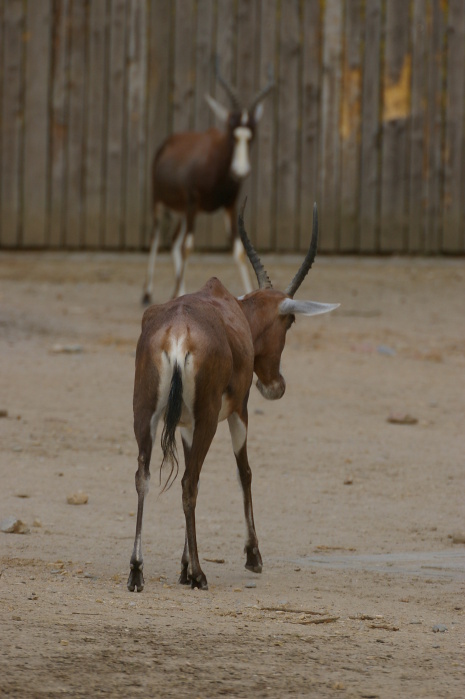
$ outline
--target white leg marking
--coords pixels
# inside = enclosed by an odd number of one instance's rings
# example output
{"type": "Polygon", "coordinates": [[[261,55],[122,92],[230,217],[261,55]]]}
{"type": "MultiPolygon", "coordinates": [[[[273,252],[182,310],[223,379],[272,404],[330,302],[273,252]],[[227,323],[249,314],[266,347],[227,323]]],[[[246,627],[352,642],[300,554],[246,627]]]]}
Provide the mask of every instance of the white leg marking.
{"type": "Polygon", "coordinates": [[[179,285],[178,296],[184,293],[184,241],[186,236],[187,224],[185,217],[182,222],[179,234],[175,241],[172,249],[172,253],[175,270],[175,279],[176,277],[175,286],[179,285]]]}
{"type": "Polygon", "coordinates": [[[228,423],[232,441],[233,450],[236,456],[240,451],[245,443],[247,435],[247,430],[245,425],[237,413],[232,413],[228,418],[228,423]]]}
{"type": "Polygon", "coordinates": [[[236,238],[234,242],[233,256],[239,268],[240,273],[242,278],[243,285],[245,289],[246,294],[252,292],[252,286],[247,268],[245,261],[245,251],[242,243],[240,239],[236,238]]]}

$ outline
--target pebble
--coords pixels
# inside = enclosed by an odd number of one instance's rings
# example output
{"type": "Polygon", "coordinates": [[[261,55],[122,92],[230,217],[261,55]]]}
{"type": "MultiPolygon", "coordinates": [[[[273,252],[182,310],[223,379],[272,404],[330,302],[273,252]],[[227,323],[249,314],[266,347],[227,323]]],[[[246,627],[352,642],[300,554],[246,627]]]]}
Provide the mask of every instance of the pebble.
{"type": "Polygon", "coordinates": [[[245,584],[245,588],[256,588],[256,583],[254,582],[249,582],[245,584]]]}
{"type": "Polygon", "coordinates": [[[88,500],[88,496],[85,492],[81,491],[78,491],[67,496],[67,503],[73,505],[80,505],[87,504],[88,500]]]}
{"type": "Polygon", "coordinates": [[[0,418],[4,418],[8,417],[8,411],[4,409],[0,409],[0,418]]]}
{"type": "Polygon", "coordinates": [[[68,345],[54,344],[51,350],[54,353],[63,353],[72,354],[79,353],[83,352],[83,346],[78,344],[68,345]]]}
{"type": "Polygon", "coordinates": [[[413,425],[418,423],[418,419],[415,417],[407,413],[392,413],[388,416],[387,420],[389,423],[396,424],[409,425],[413,425]]]}
{"type": "Polygon", "coordinates": [[[30,531],[29,527],[21,520],[17,518],[13,517],[8,517],[0,522],[0,531],[7,533],[28,534],[30,531]]]}
{"type": "Polygon", "coordinates": [[[443,633],[449,630],[447,628],[444,624],[438,624],[434,626],[433,625],[432,630],[435,634],[436,633],[438,632],[443,633]]]}
{"type": "Polygon", "coordinates": [[[452,538],[452,543],[457,544],[462,543],[460,544],[465,544],[465,532],[456,532],[450,535],[451,540],[452,538]]]}

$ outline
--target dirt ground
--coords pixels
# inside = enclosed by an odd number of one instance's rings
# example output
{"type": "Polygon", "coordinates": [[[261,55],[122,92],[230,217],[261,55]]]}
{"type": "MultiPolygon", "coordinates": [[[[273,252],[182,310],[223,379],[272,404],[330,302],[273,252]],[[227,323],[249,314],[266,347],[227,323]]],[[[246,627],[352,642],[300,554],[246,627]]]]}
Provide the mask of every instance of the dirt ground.
{"type": "MultiPolygon", "coordinates": [[[[177,585],[184,535],[180,476],[168,493],[158,494],[158,455],[153,457],[151,491],[146,505],[143,536],[145,588],[141,594],[127,592],[126,583],[135,527],[136,444],[132,432],[132,389],[135,349],[142,313],[139,300],[146,261],[143,255],[3,253],[0,257],[0,520],[19,517],[29,530],[26,534],[0,533],[0,697],[8,697],[286,697],[400,697],[463,698],[465,683],[465,261],[457,260],[319,258],[297,296],[343,305],[328,316],[299,319],[289,334],[282,364],[288,390],[281,401],[266,402],[253,387],[250,403],[249,447],[256,523],[264,565],[261,576],[244,570],[242,500],[227,428],[221,423],[202,472],[197,514],[200,559],[210,587],[205,593],[177,585]],[[66,497],[81,490],[88,495],[87,505],[69,505],[66,497]]],[[[188,270],[188,290],[195,290],[215,273],[235,294],[242,291],[230,257],[194,255],[188,270]]],[[[274,256],[263,259],[276,287],[291,280],[300,258],[274,256]]],[[[161,256],[155,301],[165,301],[172,282],[171,259],[161,256]]]]}

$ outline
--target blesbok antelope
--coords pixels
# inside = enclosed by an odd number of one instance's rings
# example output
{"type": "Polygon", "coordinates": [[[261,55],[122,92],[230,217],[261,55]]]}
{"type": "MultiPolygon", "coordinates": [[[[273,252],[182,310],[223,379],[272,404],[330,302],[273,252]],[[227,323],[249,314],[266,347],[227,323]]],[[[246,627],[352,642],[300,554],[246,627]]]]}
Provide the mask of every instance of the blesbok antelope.
{"type": "Polygon", "coordinates": [[[195,511],[200,471],[220,421],[227,419],[242,487],[247,534],[245,548],[247,569],[259,574],[263,567],[254,523],[251,490],[251,471],[247,458],[248,399],[254,371],[257,376],[257,388],[266,399],[280,399],[285,392],[285,381],[280,372],[280,361],[287,333],[297,314],[314,315],[331,311],[339,305],[294,300],[294,295],[311,267],[316,253],[318,224],[315,206],[311,246],[297,274],[284,292],[274,289],[245,231],[241,214],[238,221],[241,238],[257,277],[259,288],[239,299],[232,296],[219,280],[213,277],[196,293],[185,295],[161,305],[154,305],[145,311],[136,353],[134,395],[134,429],[138,447],[138,467],[135,478],[138,501],[135,541],[130,563],[128,589],[140,591],[144,588],[141,536],[144,501],[148,491],[152,448],[160,418],[164,421],[161,437],[163,456],[159,474],[165,462],[172,464],[165,488],[176,478],[178,466],[175,436],[176,426],[180,427],[186,468],[182,479],[182,499],[186,525],[185,543],[181,561],[180,583],[207,590],[207,579],[200,566],[196,542],[195,511]]]}
{"type": "Polygon", "coordinates": [[[183,293],[186,261],[192,249],[196,214],[200,212],[212,212],[224,207],[226,227],[231,239],[234,258],[239,267],[245,291],[250,292],[252,288],[245,261],[244,249],[238,236],[237,226],[236,203],[242,182],[250,172],[249,148],[263,113],[262,101],[274,86],[272,75],[269,76],[269,83],[257,94],[248,108],[242,107],[234,90],[222,77],[217,62],[217,76],[231,100],[231,111],[227,109],[209,95],[205,95],[208,104],[223,125],[223,130],[211,128],[204,132],[191,132],[175,133],[166,139],[155,154],[152,169],[152,200],[154,221],[147,273],[142,300],[143,304],[151,304],[155,262],[159,246],[162,206],[183,215],[182,224],[177,227],[172,244],[172,252],[175,270],[175,282],[172,298],[183,293]]]}

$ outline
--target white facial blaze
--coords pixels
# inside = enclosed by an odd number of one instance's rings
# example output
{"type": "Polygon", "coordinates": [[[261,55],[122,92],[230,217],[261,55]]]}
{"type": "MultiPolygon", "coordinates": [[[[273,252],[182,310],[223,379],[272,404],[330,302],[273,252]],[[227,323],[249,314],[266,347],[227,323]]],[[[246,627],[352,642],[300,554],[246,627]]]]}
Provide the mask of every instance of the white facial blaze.
{"type": "Polygon", "coordinates": [[[231,167],[231,173],[239,179],[243,179],[249,174],[251,167],[249,157],[249,142],[252,137],[252,132],[247,126],[239,126],[234,131],[234,136],[236,140],[231,167]]]}

